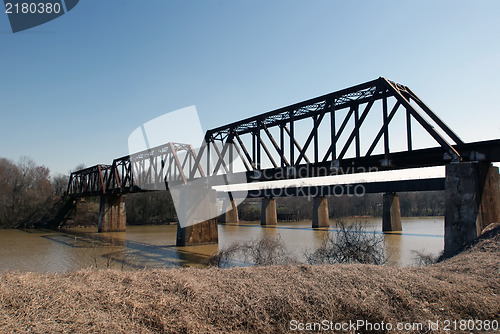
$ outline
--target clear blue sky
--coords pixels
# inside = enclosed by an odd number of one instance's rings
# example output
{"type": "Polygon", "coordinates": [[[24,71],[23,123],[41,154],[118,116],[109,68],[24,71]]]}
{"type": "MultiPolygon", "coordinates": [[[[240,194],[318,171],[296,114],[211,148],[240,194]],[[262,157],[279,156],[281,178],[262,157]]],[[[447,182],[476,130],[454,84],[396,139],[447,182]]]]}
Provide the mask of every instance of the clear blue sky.
{"type": "Polygon", "coordinates": [[[383,76],[409,86],[466,141],[500,138],[499,94],[500,90],[500,1],[237,1],[221,0],[178,1],[158,0],[137,1],[125,0],[82,0],[72,11],[53,21],[25,32],[12,34],[6,13],[0,13],[1,66],[0,83],[0,156],[16,160],[25,154],[54,172],[66,173],[78,164],[111,163],[114,158],[127,154],[127,137],[137,126],[167,112],[196,104],[204,130],[383,76]]]}

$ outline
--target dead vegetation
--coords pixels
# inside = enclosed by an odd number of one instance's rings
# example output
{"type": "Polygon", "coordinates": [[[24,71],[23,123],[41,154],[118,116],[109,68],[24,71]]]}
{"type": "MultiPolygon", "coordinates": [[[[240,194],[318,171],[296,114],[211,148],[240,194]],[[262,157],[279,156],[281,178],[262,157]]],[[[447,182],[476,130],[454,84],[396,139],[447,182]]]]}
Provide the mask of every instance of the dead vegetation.
{"type": "Polygon", "coordinates": [[[378,235],[373,232],[368,232],[362,223],[358,222],[348,225],[341,221],[337,221],[336,226],[337,233],[326,238],[315,251],[306,253],[305,258],[309,264],[350,264],[352,263],[380,265],[386,263],[387,259],[385,251],[385,240],[382,235],[378,235]]]}
{"type": "Polygon", "coordinates": [[[437,263],[440,256],[436,256],[432,254],[421,251],[413,250],[414,256],[414,265],[419,266],[428,266],[437,263]]]}
{"type": "MultiPolygon", "coordinates": [[[[308,264],[350,264],[355,263],[380,265],[386,263],[385,242],[384,237],[373,232],[368,232],[361,222],[346,224],[339,219],[336,224],[336,233],[329,236],[323,240],[319,247],[312,251],[306,251],[304,255],[308,264]]],[[[235,243],[226,248],[221,249],[214,255],[207,260],[207,265],[222,268],[232,267],[241,262],[247,265],[257,265],[261,266],[289,264],[298,264],[298,260],[290,256],[288,251],[279,234],[272,236],[265,234],[261,238],[244,243],[235,243]]]]}
{"type": "Polygon", "coordinates": [[[272,236],[265,234],[259,239],[255,239],[245,243],[241,243],[233,244],[226,248],[220,250],[214,255],[207,260],[207,265],[222,268],[234,267],[237,262],[242,262],[247,265],[257,265],[261,266],[278,265],[297,263],[297,260],[289,255],[288,251],[279,234],[276,236],[272,236]]]}
{"type": "MultiPolygon", "coordinates": [[[[498,227],[477,243],[460,254],[443,262],[425,267],[397,268],[393,267],[355,264],[347,265],[287,265],[222,269],[215,268],[201,269],[188,268],[163,270],[126,271],[112,270],[85,270],[64,274],[46,274],[11,272],[0,275],[0,333],[22,332],[43,333],[65,332],[85,333],[94,332],[120,333],[282,333],[290,331],[290,321],[318,322],[324,319],[335,322],[346,322],[360,319],[372,322],[420,322],[468,319],[479,320],[500,320],[500,237],[498,227]]],[[[413,333],[427,333],[427,327],[413,333]]],[[[430,333],[458,332],[438,330],[430,333]]]]}

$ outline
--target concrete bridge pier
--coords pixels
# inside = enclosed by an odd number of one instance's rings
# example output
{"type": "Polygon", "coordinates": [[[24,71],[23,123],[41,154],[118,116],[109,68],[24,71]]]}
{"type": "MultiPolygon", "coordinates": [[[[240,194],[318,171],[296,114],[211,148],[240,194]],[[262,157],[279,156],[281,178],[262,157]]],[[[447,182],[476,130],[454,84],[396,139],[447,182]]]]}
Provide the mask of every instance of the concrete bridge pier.
{"type": "Polygon", "coordinates": [[[196,191],[182,193],[183,199],[180,201],[181,205],[180,212],[177,212],[178,217],[189,226],[181,227],[178,223],[177,228],[176,246],[188,246],[210,244],[218,244],[218,227],[217,208],[216,191],[212,189],[195,189],[196,191]]]}
{"type": "Polygon", "coordinates": [[[453,163],[446,166],[445,197],[445,244],[444,248],[445,254],[452,254],[459,249],[465,244],[477,238],[483,229],[491,223],[500,222],[500,185],[499,168],[492,166],[490,163],[468,162],[462,163],[453,163]]]}
{"type": "Polygon", "coordinates": [[[329,219],[328,202],[327,197],[322,196],[318,196],[313,198],[313,203],[312,224],[312,228],[329,227],[329,219]]]}
{"type": "Polygon", "coordinates": [[[383,195],[383,211],[382,228],[383,232],[401,231],[402,229],[401,217],[400,208],[399,197],[396,193],[388,192],[383,195]]]}
{"type": "Polygon", "coordinates": [[[277,221],[276,200],[273,198],[262,198],[261,219],[261,225],[277,225],[277,221]]]}
{"type": "Polygon", "coordinates": [[[218,244],[218,222],[217,217],[215,217],[194,225],[188,226],[183,228],[178,225],[177,230],[176,246],[188,246],[210,244],[218,244]]]}
{"type": "Polygon", "coordinates": [[[228,205],[230,209],[228,211],[227,210],[223,216],[224,222],[227,223],[233,224],[237,224],[239,223],[239,219],[237,207],[235,200],[233,198],[228,204],[228,205]]]}
{"type": "Polygon", "coordinates": [[[98,232],[121,232],[126,231],[126,219],[125,200],[125,196],[119,195],[101,195],[100,198],[99,214],[98,227],[98,232]]]}

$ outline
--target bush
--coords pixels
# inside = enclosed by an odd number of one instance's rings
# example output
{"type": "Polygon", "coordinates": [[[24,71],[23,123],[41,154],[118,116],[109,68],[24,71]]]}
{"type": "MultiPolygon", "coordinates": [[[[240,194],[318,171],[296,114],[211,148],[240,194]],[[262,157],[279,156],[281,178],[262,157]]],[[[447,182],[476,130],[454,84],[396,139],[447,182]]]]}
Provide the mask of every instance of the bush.
{"type": "Polygon", "coordinates": [[[334,235],[330,234],[315,251],[311,253],[307,252],[304,254],[306,259],[309,264],[324,264],[347,263],[378,264],[376,265],[384,264],[387,260],[385,252],[385,240],[383,236],[373,233],[367,232],[361,222],[357,222],[351,225],[347,225],[341,221],[337,221],[337,225],[338,232],[334,235]]]}
{"type": "Polygon", "coordinates": [[[235,261],[243,259],[249,264],[262,266],[271,265],[275,265],[295,263],[297,262],[294,258],[288,255],[288,252],[279,234],[275,237],[265,234],[259,239],[240,244],[233,244],[227,248],[220,250],[207,261],[207,265],[223,268],[234,266],[235,261]]]}
{"type": "Polygon", "coordinates": [[[438,262],[438,260],[439,256],[435,256],[431,254],[419,251],[413,251],[414,255],[414,264],[417,266],[426,266],[434,264],[438,262]]]}

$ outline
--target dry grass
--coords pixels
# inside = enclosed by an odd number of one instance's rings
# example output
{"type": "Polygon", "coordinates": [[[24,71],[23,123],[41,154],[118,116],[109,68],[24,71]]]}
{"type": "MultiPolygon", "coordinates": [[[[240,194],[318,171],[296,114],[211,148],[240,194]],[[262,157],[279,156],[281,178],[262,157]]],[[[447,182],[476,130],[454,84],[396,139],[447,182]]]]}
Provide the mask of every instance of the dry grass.
{"type": "Polygon", "coordinates": [[[493,236],[445,262],[421,268],[399,268],[369,265],[295,265],[222,269],[178,269],[133,271],[125,272],[110,270],[84,270],[66,274],[43,274],[10,272],[0,276],[0,333],[25,332],[44,333],[48,332],[165,333],[278,333],[287,332],[290,320],[315,321],[326,319],[338,322],[360,319],[375,322],[425,322],[429,319],[500,319],[500,236],[497,229],[493,236]]]}

